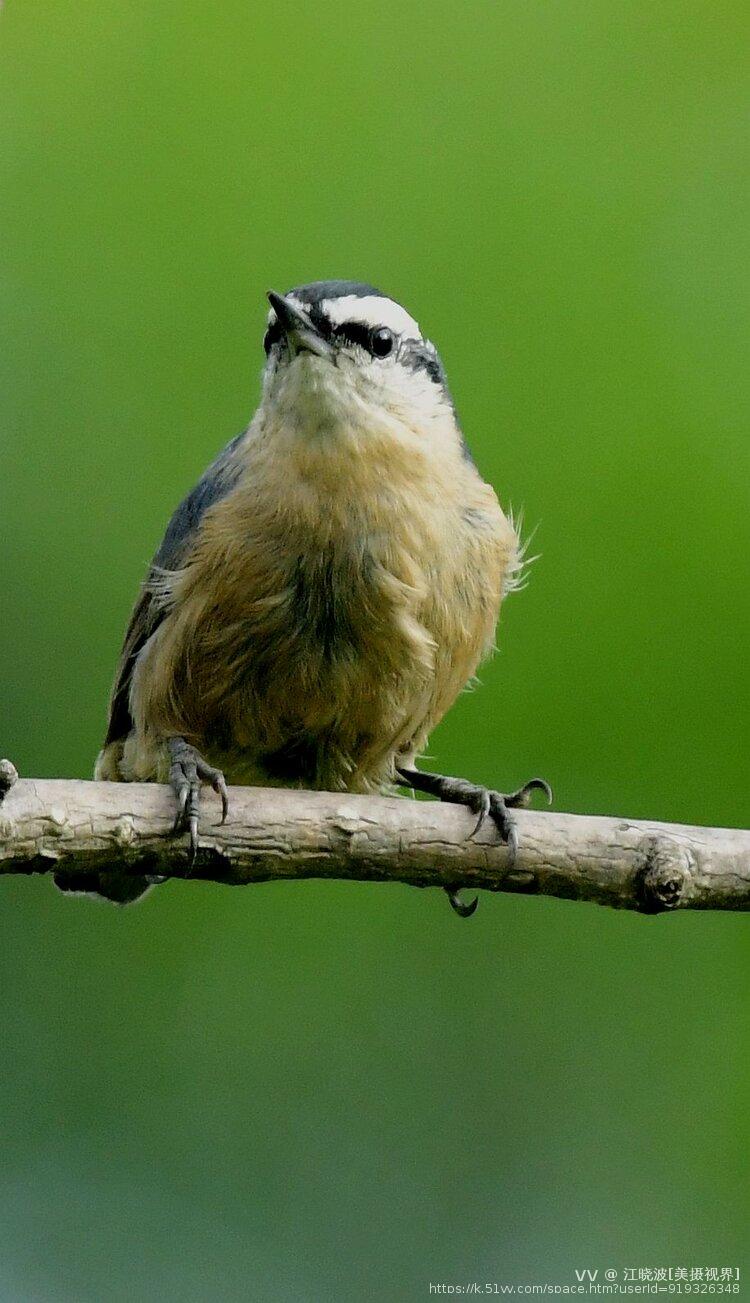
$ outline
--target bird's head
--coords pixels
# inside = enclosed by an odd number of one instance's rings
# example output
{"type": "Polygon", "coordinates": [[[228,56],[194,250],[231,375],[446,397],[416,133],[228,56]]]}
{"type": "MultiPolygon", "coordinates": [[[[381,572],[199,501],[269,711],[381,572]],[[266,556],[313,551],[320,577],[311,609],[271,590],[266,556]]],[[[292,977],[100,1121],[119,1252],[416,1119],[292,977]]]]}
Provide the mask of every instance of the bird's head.
{"type": "Polygon", "coordinates": [[[441,361],[434,345],[424,337],[415,319],[398,303],[368,284],[346,281],[322,281],[298,287],[283,295],[269,292],[270,309],[264,343],[267,359],[264,374],[264,407],[286,428],[293,428],[301,439],[329,438],[337,432],[366,443],[379,434],[412,441],[427,441],[435,435],[441,443],[462,444],[441,361]]]}

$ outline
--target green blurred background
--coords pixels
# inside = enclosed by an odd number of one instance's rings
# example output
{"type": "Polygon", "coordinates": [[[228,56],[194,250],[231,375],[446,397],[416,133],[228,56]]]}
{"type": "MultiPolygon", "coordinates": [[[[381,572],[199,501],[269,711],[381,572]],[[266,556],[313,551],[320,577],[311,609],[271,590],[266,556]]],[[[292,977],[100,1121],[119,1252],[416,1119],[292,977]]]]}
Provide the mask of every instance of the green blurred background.
{"type": "MultiPolygon", "coordinates": [[[[186,0],[9,0],[0,19],[2,685],[0,747],[26,775],[89,776],[102,733],[107,694],[129,606],[170,511],[218,448],[246,423],[257,401],[266,290],[329,276],[370,279],[404,301],[439,345],[479,467],[536,531],[532,583],[505,608],[500,652],[432,740],[434,766],[504,787],[543,772],[564,809],[746,827],[748,700],[748,132],[750,13],[745,2],[573,0],[315,6],[186,0]]],[[[559,901],[487,896],[470,924],[453,917],[442,894],[378,885],[297,883],[244,890],[170,883],[129,912],[60,897],[47,879],[0,881],[0,1297],[16,1302],[422,1299],[433,1281],[573,1282],[575,1269],[657,1265],[748,1265],[748,954],[745,918],[705,914],[647,919],[559,901]]]]}

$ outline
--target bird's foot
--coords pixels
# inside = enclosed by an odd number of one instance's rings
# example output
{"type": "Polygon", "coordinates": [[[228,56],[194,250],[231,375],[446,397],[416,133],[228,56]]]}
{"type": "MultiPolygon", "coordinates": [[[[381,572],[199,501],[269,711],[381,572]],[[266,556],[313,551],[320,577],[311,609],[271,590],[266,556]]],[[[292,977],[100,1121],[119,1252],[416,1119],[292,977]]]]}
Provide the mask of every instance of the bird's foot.
{"type": "MultiPolygon", "coordinates": [[[[475,838],[488,816],[492,819],[508,849],[508,866],[513,867],[519,845],[517,825],[511,811],[528,805],[533,791],[542,791],[550,805],[553,798],[552,789],[546,781],[540,778],[533,778],[516,791],[505,794],[465,780],[412,769],[397,768],[399,785],[428,793],[444,801],[465,805],[478,817],[469,838],[475,838]]],[[[460,890],[445,887],[452,909],[462,917],[470,917],[477,909],[478,897],[465,904],[461,899],[460,890]]]]}
{"type": "Polygon", "coordinates": [[[208,783],[221,798],[222,806],[221,824],[226,820],[228,809],[228,791],[223,773],[207,763],[196,749],[180,737],[172,737],[168,742],[170,761],[169,781],[178,801],[178,810],[174,826],[174,833],[189,832],[190,844],[190,865],[194,864],[198,848],[198,826],[201,783],[208,783]]]}

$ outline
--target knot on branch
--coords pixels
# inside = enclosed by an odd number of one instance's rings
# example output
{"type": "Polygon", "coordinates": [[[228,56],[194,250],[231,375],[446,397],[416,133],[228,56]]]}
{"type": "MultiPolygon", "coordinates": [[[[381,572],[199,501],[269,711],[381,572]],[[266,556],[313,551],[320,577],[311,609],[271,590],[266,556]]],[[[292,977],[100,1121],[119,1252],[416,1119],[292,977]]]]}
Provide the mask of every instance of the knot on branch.
{"type": "Polygon", "coordinates": [[[642,912],[654,914],[674,909],[681,903],[690,878],[691,864],[687,851],[676,841],[664,836],[651,838],[647,844],[644,864],[638,876],[637,890],[642,912]]]}
{"type": "Polygon", "coordinates": [[[0,759],[0,802],[6,794],[15,784],[18,780],[19,775],[13,763],[8,759],[0,759]]]}

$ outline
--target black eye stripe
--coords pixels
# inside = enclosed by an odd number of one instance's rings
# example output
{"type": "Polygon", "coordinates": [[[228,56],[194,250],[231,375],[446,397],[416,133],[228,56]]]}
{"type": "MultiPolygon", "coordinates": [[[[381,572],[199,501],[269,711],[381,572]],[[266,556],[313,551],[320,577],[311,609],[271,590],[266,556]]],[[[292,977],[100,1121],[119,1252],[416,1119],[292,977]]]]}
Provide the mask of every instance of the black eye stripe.
{"type": "Polygon", "coordinates": [[[369,351],[371,332],[371,327],[362,322],[348,321],[342,323],[334,328],[334,334],[350,343],[360,346],[369,351]]]}
{"type": "Polygon", "coordinates": [[[363,322],[353,321],[346,321],[335,327],[333,332],[335,336],[347,342],[361,347],[373,356],[381,359],[391,355],[397,345],[397,336],[386,326],[372,326],[363,322]]]}
{"type": "MultiPolygon", "coordinates": [[[[361,321],[346,321],[334,326],[315,304],[306,308],[313,324],[326,340],[337,339],[362,348],[373,356],[387,357],[398,345],[398,339],[393,333],[393,348],[379,353],[378,348],[373,346],[374,337],[390,328],[369,325],[361,321]]],[[[399,348],[399,354],[402,364],[413,370],[424,370],[433,382],[445,385],[445,376],[439,359],[433,348],[422,341],[406,339],[399,348]]],[[[263,343],[266,355],[270,354],[271,348],[283,338],[283,332],[277,319],[267,327],[263,343]]]]}

